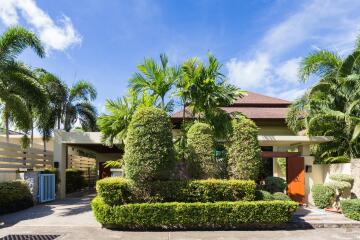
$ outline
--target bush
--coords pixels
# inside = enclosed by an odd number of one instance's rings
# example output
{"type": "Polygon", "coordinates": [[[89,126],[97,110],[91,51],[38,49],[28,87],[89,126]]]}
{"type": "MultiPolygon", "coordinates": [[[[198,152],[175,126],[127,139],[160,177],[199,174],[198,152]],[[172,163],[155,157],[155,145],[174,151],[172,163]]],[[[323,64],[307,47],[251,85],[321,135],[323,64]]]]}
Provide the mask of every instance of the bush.
{"type": "Polygon", "coordinates": [[[287,181],[279,177],[267,177],[265,180],[265,189],[270,192],[272,193],[277,192],[284,192],[284,191],[287,186],[287,181]]]}
{"type": "Polygon", "coordinates": [[[172,136],[172,125],[169,117],[165,111],[154,107],[145,107],[147,108],[142,108],[135,112],[129,125],[126,139],[124,159],[125,167],[125,173],[128,178],[133,180],[138,183],[142,183],[147,181],[166,180],[170,178],[175,166],[175,160],[172,136]]]}
{"type": "Polygon", "coordinates": [[[255,200],[260,201],[267,201],[274,200],[273,196],[270,192],[262,190],[256,190],[255,195],[255,200]]]}
{"type": "Polygon", "coordinates": [[[360,199],[347,199],[341,201],[341,206],[343,214],[348,218],[355,220],[360,221],[360,199]]]}
{"type": "Polygon", "coordinates": [[[66,169],[66,193],[70,193],[78,191],[86,187],[86,181],[83,175],[83,171],[75,169],[66,169]]]}
{"type": "Polygon", "coordinates": [[[92,207],[97,221],[106,226],[115,226],[119,228],[130,229],[180,229],[203,228],[229,228],[240,227],[245,224],[278,224],[288,222],[291,218],[292,213],[297,209],[297,203],[290,201],[268,201],[238,202],[192,203],[180,203],[176,202],[168,203],[150,203],[130,204],[115,206],[107,205],[100,196],[92,200],[92,207]]]}
{"type": "Polygon", "coordinates": [[[20,210],[25,209],[34,205],[33,197],[28,186],[27,185],[24,181],[12,181],[10,182],[4,182],[0,183],[0,214],[1,214],[18,211],[20,210]]]}
{"type": "Polygon", "coordinates": [[[340,192],[346,191],[351,189],[351,184],[349,182],[339,181],[331,181],[331,182],[324,184],[327,186],[335,190],[335,191],[338,190],[340,192]]]}
{"type": "Polygon", "coordinates": [[[312,192],[312,196],[316,207],[323,209],[331,206],[334,200],[335,194],[335,190],[332,188],[328,186],[321,184],[316,184],[318,185],[314,185],[311,190],[312,192]]]}
{"type": "Polygon", "coordinates": [[[351,175],[345,174],[332,174],[334,175],[330,175],[330,179],[334,181],[345,182],[347,182],[351,184],[352,185],[354,181],[354,179],[351,175]]]}
{"type": "Polygon", "coordinates": [[[188,165],[189,172],[192,178],[201,179],[215,178],[219,176],[219,168],[216,163],[215,154],[215,143],[212,129],[210,125],[205,123],[195,122],[189,129],[187,133],[187,139],[189,155],[188,157],[189,167],[188,165]]]}
{"type": "Polygon", "coordinates": [[[291,198],[286,194],[282,192],[276,192],[272,194],[273,200],[287,201],[291,201],[291,198]]]}
{"type": "Polygon", "coordinates": [[[248,179],[257,180],[259,172],[261,168],[262,161],[261,156],[261,150],[257,139],[258,133],[258,128],[253,121],[241,115],[237,119],[232,120],[232,135],[230,138],[230,144],[228,152],[229,157],[228,162],[228,172],[230,177],[238,179],[248,179]]]}
{"type": "Polygon", "coordinates": [[[255,199],[255,182],[251,181],[235,180],[217,180],[213,179],[207,180],[177,181],[158,181],[152,182],[147,185],[149,195],[140,195],[136,185],[132,184],[130,180],[118,177],[114,177],[98,180],[96,188],[98,193],[108,205],[114,205],[139,202],[153,201],[160,202],[205,202],[228,201],[236,201],[245,200],[250,201],[255,199]]]}

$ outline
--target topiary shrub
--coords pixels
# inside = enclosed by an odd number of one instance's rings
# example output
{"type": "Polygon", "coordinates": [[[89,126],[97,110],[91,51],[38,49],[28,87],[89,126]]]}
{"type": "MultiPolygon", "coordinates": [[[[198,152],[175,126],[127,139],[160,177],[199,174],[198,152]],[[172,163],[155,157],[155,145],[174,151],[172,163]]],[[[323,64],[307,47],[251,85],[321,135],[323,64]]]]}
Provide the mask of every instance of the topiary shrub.
{"type": "Polygon", "coordinates": [[[192,178],[198,179],[202,179],[215,178],[219,176],[219,168],[216,163],[215,154],[215,143],[214,139],[213,130],[209,124],[199,122],[195,122],[189,129],[187,133],[188,153],[188,171],[192,178]]]}
{"type": "Polygon", "coordinates": [[[349,218],[355,220],[360,221],[360,199],[348,199],[344,200],[341,200],[340,205],[341,203],[341,208],[344,215],[349,218]]]}
{"type": "Polygon", "coordinates": [[[297,208],[298,204],[292,201],[246,201],[224,202],[208,202],[204,203],[198,202],[191,203],[177,202],[155,203],[140,203],[110,206],[104,202],[102,198],[98,196],[92,200],[92,208],[97,221],[107,227],[114,227],[122,229],[182,229],[210,229],[208,228],[217,229],[246,227],[250,224],[280,224],[290,221],[292,214],[297,208]]]}
{"type": "Polygon", "coordinates": [[[339,181],[331,181],[325,184],[325,185],[335,190],[333,191],[337,191],[336,190],[340,192],[340,193],[344,191],[350,190],[351,188],[351,184],[349,182],[339,181]]]}
{"type": "Polygon", "coordinates": [[[161,109],[153,107],[145,107],[147,108],[142,108],[135,112],[129,125],[125,145],[124,164],[125,162],[125,173],[126,177],[138,183],[143,183],[147,181],[166,180],[170,178],[175,166],[175,160],[173,143],[172,138],[172,125],[169,117],[165,111],[161,109]]]}
{"type": "Polygon", "coordinates": [[[289,201],[291,201],[291,198],[286,194],[282,192],[276,192],[272,194],[273,200],[289,201]]]}
{"type": "Polygon", "coordinates": [[[217,179],[201,180],[179,181],[157,181],[151,182],[147,185],[148,195],[138,194],[138,186],[134,185],[131,180],[119,177],[110,177],[98,181],[96,187],[99,196],[101,196],[107,204],[112,205],[126,204],[130,203],[149,202],[203,202],[228,201],[249,201],[254,200],[255,186],[256,188],[255,182],[250,180],[223,180],[217,179]]]}
{"type": "Polygon", "coordinates": [[[332,174],[334,175],[330,175],[330,179],[334,181],[345,182],[347,182],[351,184],[352,185],[354,181],[354,179],[351,175],[345,174],[332,174]]]}
{"type": "Polygon", "coordinates": [[[0,214],[8,213],[18,211],[24,209],[25,209],[34,205],[33,197],[27,184],[23,181],[13,181],[9,182],[4,182],[0,183],[0,214]]]}
{"type": "Polygon", "coordinates": [[[323,209],[329,207],[333,204],[335,197],[336,192],[335,191],[333,188],[322,184],[316,184],[318,185],[314,185],[311,190],[312,192],[312,196],[316,207],[323,209]]]}
{"type": "Polygon", "coordinates": [[[256,190],[255,193],[255,200],[258,201],[269,201],[274,200],[273,196],[270,192],[262,190],[256,190]]]}
{"type": "Polygon", "coordinates": [[[283,178],[277,177],[268,177],[266,178],[265,179],[265,190],[266,190],[272,193],[277,192],[284,192],[287,186],[287,182],[283,178]]]}
{"type": "Polygon", "coordinates": [[[257,137],[258,135],[258,128],[253,121],[241,115],[232,121],[232,134],[230,138],[228,153],[228,172],[230,177],[238,179],[248,179],[257,180],[259,172],[262,162],[261,155],[261,151],[257,137]]]}
{"type": "Polygon", "coordinates": [[[85,179],[83,175],[83,171],[76,169],[66,169],[66,193],[71,193],[82,190],[87,184],[85,179]]]}

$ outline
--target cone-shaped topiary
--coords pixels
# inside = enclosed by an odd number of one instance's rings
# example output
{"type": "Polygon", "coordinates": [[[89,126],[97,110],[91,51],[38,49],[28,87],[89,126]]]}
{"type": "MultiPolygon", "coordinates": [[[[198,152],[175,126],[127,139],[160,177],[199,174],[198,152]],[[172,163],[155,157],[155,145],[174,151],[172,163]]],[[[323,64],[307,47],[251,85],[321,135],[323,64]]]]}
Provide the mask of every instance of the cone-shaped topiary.
{"type": "Polygon", "coordinates": [[[258,128],[254,122],[244,116],[240,115],[232,120],[232,128],[233,128],[228,149],[228,172],[230,177],[237,179],[250,179],[255,180],[257,179],[262,162],[261,155],[261,151],[257,137],[258,135],[258,128]]]}
{"type": "Polygon", "coordinates": [[[166,180],[170,178],[174,168],[175,161],[172,137],[172,126],[169,117],[165,111],[161,109],[153,107],[145,107],[147,108],[142,108],[135,112],[130,123],[128,130],[125,146],[124,162],[125,164],[125,173],[126,177],[139,183],[148,181],[161,180],[166,180]]]}
{"type": "Polygon", "coordinates": [[[209,124],[199,122],[195,122],[189,129],[187,133],[187,137],[189,153],[188,159],[189,167],[188,165],[189,172],[192,178],[202,179],[213,178],[218,177],[219,173],[219,167],[217,166],[214,152],[215,150],[215,146],[214,135],[213,130],[209,124]]]}

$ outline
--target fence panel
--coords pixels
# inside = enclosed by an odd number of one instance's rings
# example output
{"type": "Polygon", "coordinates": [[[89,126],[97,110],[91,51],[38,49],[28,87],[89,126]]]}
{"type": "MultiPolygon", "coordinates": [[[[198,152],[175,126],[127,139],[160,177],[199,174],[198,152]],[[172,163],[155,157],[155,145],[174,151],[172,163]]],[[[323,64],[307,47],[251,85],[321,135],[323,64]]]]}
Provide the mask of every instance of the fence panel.
{"type": "Polygon", "coordinates": [[[76,155],[70,155],[69,157],[68,168],[72,168],[77,169],[83,171],[83,175],[89,186],[90,187],[94,187],[97,178],[96,165],[96,159],[94,158],[87,157],[76,155]]]}

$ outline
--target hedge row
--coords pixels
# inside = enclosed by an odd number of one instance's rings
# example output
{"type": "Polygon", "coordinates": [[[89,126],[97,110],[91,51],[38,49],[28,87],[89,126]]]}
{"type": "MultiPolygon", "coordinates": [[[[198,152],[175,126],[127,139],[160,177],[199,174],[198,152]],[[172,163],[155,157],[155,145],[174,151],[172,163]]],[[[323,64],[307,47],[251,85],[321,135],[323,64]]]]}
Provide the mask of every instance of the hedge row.
{"type": "Polygon", "coordinates": [[[1,214],[18,211],[32,206],[34,205],[33,198],[28,186],[27,185],[24,181],[12,181],[8,182],[4,182],[0,183],[0,214],[1,214]]]}
{"type": "Polygon", "coordinates": [[[183,181],[160,181],[150,182],[145,186],[143,185],[139,188],[134,185],[130,180],[118,177],[99,180],[96,187],[98,195],[102,197],[107,204],[112,205],[119,205],[127,203],[152,202],[205,202],[228,201],[238,201],[242,200],[247,201],[255,200],[255,189],[256,185],[254,181],[236,180],[222,180],[218,179],[183,181]]]}
{"type": "Polygon", "coordinates": [[[250,224],[279,224],[288,222],[291,218],[292,214],[297,208],[297,203],[290,201],[247,201],[204,203],[180,203],[176,202],[166,203],[140,203],[111,206],[106,204],[101,197],[95,197],[92,202],[92,207],[97,221],[107,227],[115,227],[125,229],[185,229],[208,228],[235,228],[250,224]]]}
{"type": "Polygon", "coordinates": [[[341,201],[341,208],[344,215],[349,218],[355,220],[360,221],[360,199],[347,199],[341,201]]]}

